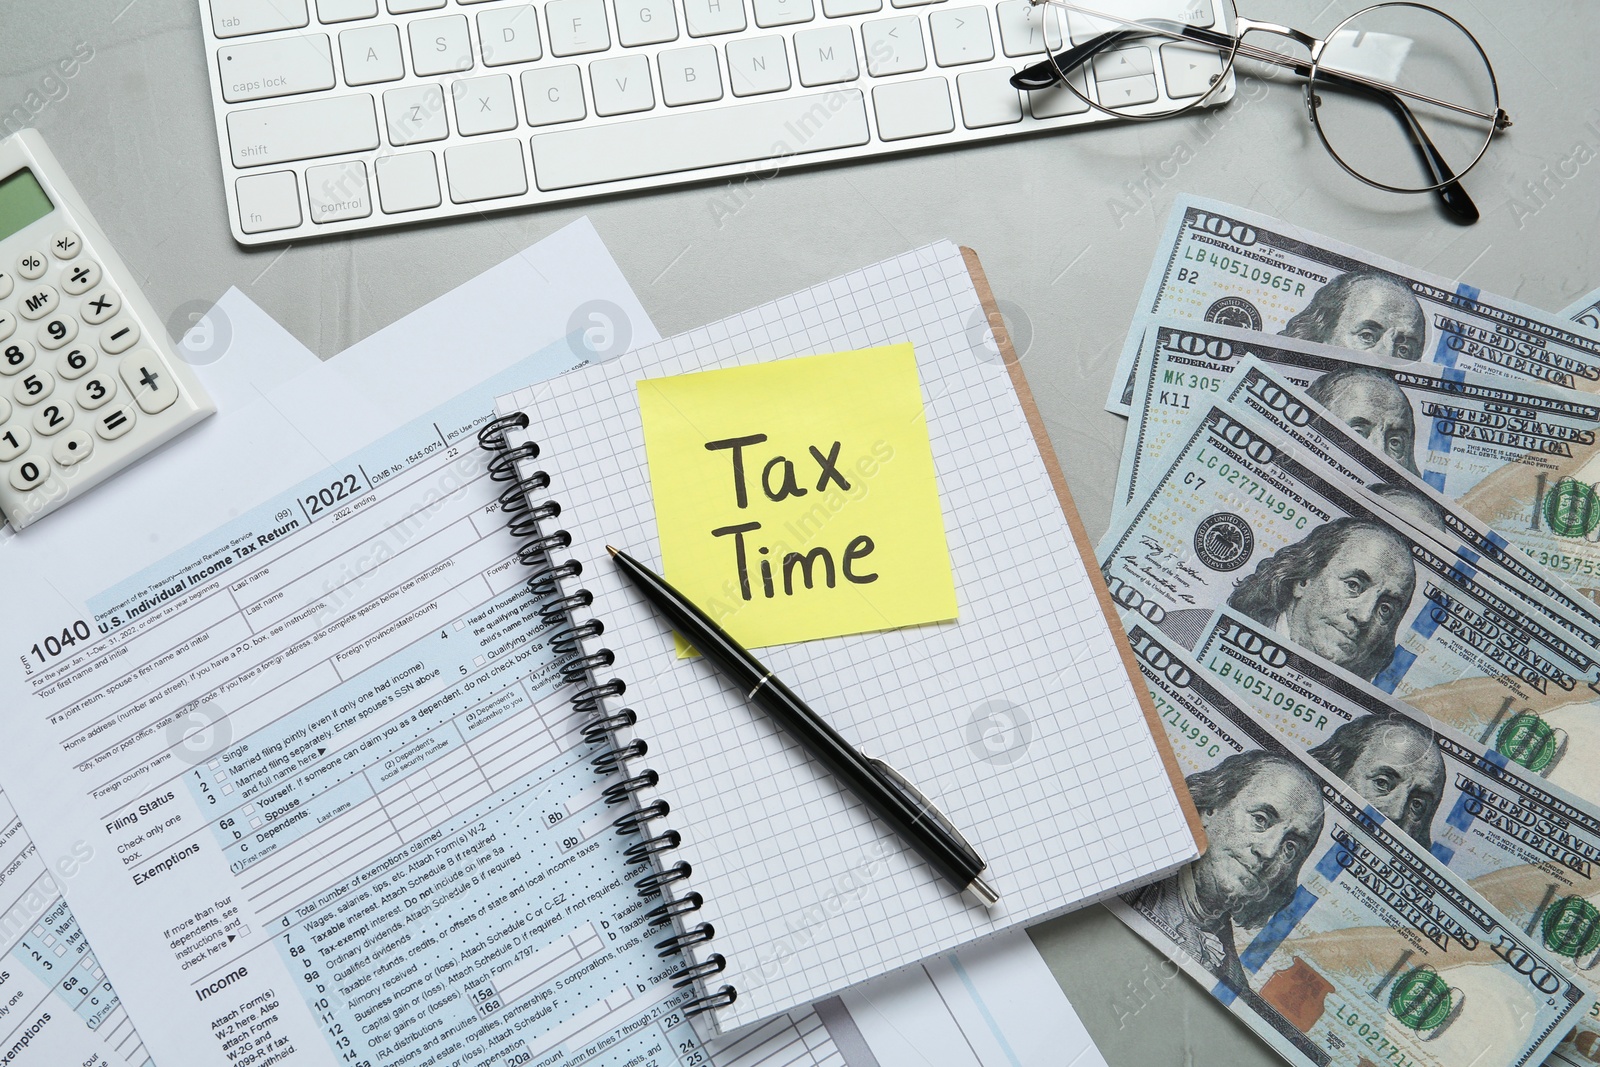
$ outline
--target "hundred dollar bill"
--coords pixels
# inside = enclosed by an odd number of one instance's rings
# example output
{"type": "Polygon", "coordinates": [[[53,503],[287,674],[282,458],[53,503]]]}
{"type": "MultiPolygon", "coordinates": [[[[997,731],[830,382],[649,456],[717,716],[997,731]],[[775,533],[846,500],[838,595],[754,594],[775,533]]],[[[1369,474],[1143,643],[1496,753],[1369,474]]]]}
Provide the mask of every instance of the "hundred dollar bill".
{"type": "MultiPolygon", "coordinates": [[[[1491,903],[1521,932],[1561,961],[1592,990],[1600,974],[1600,809],[1594,805],[1600,782],[1574,782],[1588,797],[1566,790],[1546,776],[1562,763],[1564,742],[1536,720],[1511,719],[1480,738],[1469,737],[1427,717],[1244,616],[1223,609],[1197,644],[1193,656],[1209,675],[1279,739],[1304,750],[1491,903]]],[[[1600,1011],[1593,1009],[1554,1053],[1558,1062],[1589,1065],[1600,1052],[1600,1011]]]]}
{"type": "Polygon", "coordinates": [[[1175,643],[1151,628],[1134,626],[1129,639],[1205,824],[1210,846],[1203,857],[1171,878],[1113,901],[1112,912],[1165,953],[1294,1065],[1352,1067],[1381,1063],[1436,1067],[1539,1064],[1592,1005],[1593,996],[1552,954],[1315,761],[1278,740],[1213,682],[1175,643]]]}
{"type": "Polygon", "coordinates": [[[1600,290],[1596,290],[1583,297],[1563,311],[1561,315],[1591,329],[1600,331],[1600,290]]]}
{"type": "MultiPolygon", "coordinates": [[[[1182,195],[1177,198],[1136,313],[1182,316],[1362,350],[1409,361],[1426,361],[1589,391],[1600,390],[1600,335],[1575,325],[1571,319],[1481,291],[1469,285],[1414,268],[1260,214],[1213,201],[1182,195]]],[[[1119,414],[1130,415],[1134,361],[1141,338],[1130,334],[1114,376],[1106,407],[1119,414]]]]}
{"type": "Polygon", "coordinates": [[[1383,507],[1409,520],[1443,531],[1469,548],[1468,562],[1482,563],[1521,595],[1526,603],[1575,642],[1585,645],[1591,653],[1600,656],[1600,605],[1538,567],[1483,522],[1457,508],[1387,453],[1371,447],[1352,427],[1281,376],[1280,370],[1248,357],[1227,384],[1218,405],[1229,411],[1249,411],[1320,462],[1325,473],[1373,491],[1383,507]]]}
{"type": "Polygon", "coordinates": [[[1526,594],[1470,562],[1473,552],[1443,530],[1417,527],[1386,507],[1375,493],[1327,471],[1327,460],[1304,452],[1251,412],[1210,407],[1202,413],[1147,497],[1125,510],[1099,547],[1100,565],[1126,623],[1147,622],[1190,648],[1210,623],[1210,611],[1229,606],[1411,704],[1415,694],[1441,693],[1434,716],[1473,735],[1514,707],[1582,705],[1595,697],[1598,661],[1578,626],[1553,622],[1550,605],[1531,605],[1526,594]]]}
{"type": "Polygon", "coordinates": [[[1600,598],[1600,398],[1572,390],[1425,365],[1410,364],[1300,341],[1189,320],[1152,318],[1143,324],[1144,345],[1137,363],[1136,400],[1124,447],[1119,501],[1135,499],[1143,479],[1160,468],[1165,449],[1197,404],[1220,399],[1228,371],[1254,355],[1278,378],[1295,384],[1379,450],[1515,546],[1535,566],[1564,581],[1589,600],[1600,598]]]}

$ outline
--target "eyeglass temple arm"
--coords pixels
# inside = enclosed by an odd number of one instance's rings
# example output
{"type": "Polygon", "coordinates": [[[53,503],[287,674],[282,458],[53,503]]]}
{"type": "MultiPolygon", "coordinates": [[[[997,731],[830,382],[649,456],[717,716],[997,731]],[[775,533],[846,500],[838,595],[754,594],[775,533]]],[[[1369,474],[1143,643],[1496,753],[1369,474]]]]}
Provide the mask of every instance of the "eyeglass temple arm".
{"type": "Polygon", "coordinates": [[[1025,68],[1011,77],[1010,84],[1020,90],[1040,90],[1048,88],[1062,81],[1060,71],[1072,71],[1086,63],[1096,55],[1131,37],[1148,36],[1150,27],[1157,27],[1172,36],[1182,36],[1217,48],[1234,49],[1236,42],[1232,36],[1212,30],[1158,20],[1149,20],[1145,27],[1108,31],[1074,47],[1025,68]]]}
{"type": "MultiPolygon", "coordinates": [[[[1445,210],[1464,225],[1474,223],[1480,219],[1479,211],[1436,146],[1427,135],[1411,109],[1399,95],[1362,81],[1345,77],[1338,73],[1319,69],[1317,80],[1317,88],[1333,88],[1366,94],[1387,108],[1403,128],[1424,169],[1438,187],[1435,191],[1445,210]]],[[[1313,109],[1321,104],[1313,94],[1307,103],[1313,109]]],[[[1308,87],[1308,92],[1315,94],[1315,88],[1308,87]]]]}

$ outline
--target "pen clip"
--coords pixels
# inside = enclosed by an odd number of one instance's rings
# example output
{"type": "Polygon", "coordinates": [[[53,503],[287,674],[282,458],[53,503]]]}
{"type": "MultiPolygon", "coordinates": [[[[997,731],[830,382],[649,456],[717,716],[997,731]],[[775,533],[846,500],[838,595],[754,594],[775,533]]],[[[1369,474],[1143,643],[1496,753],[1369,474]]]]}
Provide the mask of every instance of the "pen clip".
{"type": "Polygon", "coordinates": [[[974,863],[980,871],[987,865],[961,833],[933,802],[902,774],[882,760],[869,756],[864,756],[865,760],[888,786],[900,794],[917,809],[919,818],[936,824],[954,841],[970,854],[974,863]]]}

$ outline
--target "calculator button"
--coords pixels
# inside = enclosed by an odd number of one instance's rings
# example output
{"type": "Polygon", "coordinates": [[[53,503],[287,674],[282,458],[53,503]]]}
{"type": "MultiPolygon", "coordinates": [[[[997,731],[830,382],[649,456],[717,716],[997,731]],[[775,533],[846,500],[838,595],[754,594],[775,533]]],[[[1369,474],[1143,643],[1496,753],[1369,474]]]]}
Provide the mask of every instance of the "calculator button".
{"type": "Polygon", "coordinates": [[[40,324],[37,333],[37,339],[40,347],[48,351],[53,351],[72,341],[76,337],[78,330],[76,318],[69,316],[57,316],[40,324]]]}
{"type": "Polygon", "coordinates": [[[104,440],[113,440],[123,435],[131,429],[135,420],[134,409],[132,405],[113,410],[98,418],[95,424],[96,433],[104,440]]]}
{"type": "MultiPolygon", "coordinates": [[[[62,288],[70,295],[80,295],[97,285],[101,277],[101,272],[98,264],[91,260],[86,260],[73,266],[61,279],[62,288]]],[[[0,291],[0,297],[5,294],[0,291]]]]}
{"type": "Polygon", "coordinates": [[[14,288],[14,281],[10,273],[0,268],[0,299],[8,297],[14,288]]]}
{"type": "Polygon", "coordinates": [[[114,290],[102,289],[87,297],[80,309],[80,313],[86,323],[93,325],[98,325],[108,320],[120,310],[120,300],[114,290]]]}
{"type": "Polygon", "coordinates": [[[71,405],[58,402],[43,404],[35,413],[33,420],[34,429],[39,435],[48,437],[64,430],[71,424],[75,412],[71,405]]]}
{"type": "Polygon", "coordinates": [[[17,321],[15,316],[10,312],[0,308],[0,342],[9,337],[15,330],[17,321]]]}
{"type": "Polygon", "coordinates": [[[36,251],[26,251],[17,260],[17,273],[26,280],[36,280],[45,274],[47,262],[43,254],[36,251]]]}
{"type": "Polygon", "coordinates": [[[140,334],[138,326],[129,318],[123,316],[112,320],[100,334],[100,347],[108,354],[118,354],[128,349],[139,340],[140,334]]]}
{"type": "Polygon", "coordinates": [[[28,431],[20,426],[16,426],[0,431],[0,462],[9,462],[22,454],[29,446],[31,442],[31,436],[28,431]]]}
{"type": "Polygon", "coordinates": [[[9,480],[11,485],[20,492],[28,492],[42,484],[49,474],[49,462],[42,455],[33,454],[26,457],[11,469],[9,480]]]}
{"type": "Polygon", "coordinates": [[[70,230],[61,230],[53,237],[51,243],[51,252],[58,260],[70,260],[76,257],[82,248],[81,240],[77,234],[70,230]]]}
{"type": "Polygon", "coordinates": [[[70,467],[88,458],[93,453],[94,439],[86,431],[79,429],[70,431],[57,440],[52,447],[52,454],[58,464],[63,467],[70,467]]]}
{"type": "Polygon", "coordinates": [[[108,375],[102,375],[87,379],[78,385],[75,396],[77,405],[87,410],[93,410],[102,406],[115,396],[117,389],[115,378],[108,375]]]}
{"type": "Polygon", "coordinates": [[[124,381],[137,400],[140,407],[146,414],[155,414],[169,407],[177,399],[178,391],[173,377],[162,362],[150,350],[141,350],[121,360],[120,372],[124,381]]]}
{"type": "Polygon", "coordinates": [[[21,405],[30,406],[39,402],[50,396],[54,388],[54,378],[49,374],[41,370],[36,370],[26,374],[17,381],[12,394],[21,405]]]}
{"type": "Polygon", "coordinates": [[[11,410],[11,406],[9,402],[0,396],[0,425],[2,425],[10,418],[11,410]]]}
{"type": "Polygon", "coordinates": [[[52,286],[43,285],[21,294],[18,299],[18,311],[23,318],[29,320],[37,320],[53,312],[59,305],[59,294],[52,286]]]}
{"type": "Polygon", "coordinates": [[[4,344],[0,351],[0,374],[11,375],[17,374],[32,365],[34,357],[34,349],[30,343],[19,338],[4,344]]]}
{"type": "Polygon", "coordinates": [[[62,379],[75,380],[94,369],[98,360],[98,355],[94,347],[74,346],[57,357],[56,372],[62,379]]]}

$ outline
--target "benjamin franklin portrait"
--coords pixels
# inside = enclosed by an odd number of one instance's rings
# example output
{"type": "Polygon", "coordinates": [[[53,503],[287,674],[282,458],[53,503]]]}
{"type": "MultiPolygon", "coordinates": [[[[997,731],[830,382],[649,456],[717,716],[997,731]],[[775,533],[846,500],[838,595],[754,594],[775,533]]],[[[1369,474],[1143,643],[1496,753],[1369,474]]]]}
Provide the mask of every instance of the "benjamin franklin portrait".
{"type": "Polygon", "coordinates": [[[1324,807],[1317,780],[1303,767],[1286,756],[1274,752],[1252,751],[1232,755],[1215,766],[1188,776],[1186,781],[1203,822],[1209,843],[1206,853],[1176,876],[1132,894],[1127,901],[1182,946],[1198,962],[1238,991],[1249,988],[1235,945],[1234,926],[1258,927],[1294,898],[1300,870],[1323,829],[1324,807]]]}
{"type": "Polygon", "coordinates": [[[1370,682],[1391,661],[1396,645],[1396,634],[1415,589],[1416,575],[1409,544],[1390,528],[1363,518],[1343,517],[1319,526],[1301,541],[1286,546],[1260,562],[1253,574],[1239,582],[1227,602],[1230,607],[1370,682]]]}
{"type": "Polygon", "coordinates": [[[1344,367],[1321,376],[1308,387],[1307,394],[1368,442],[1373,449],[1384,454],[1413,474],[1420,474],[1416,461],[1416,428],[1410,401],[1390,375],[1376,368],[1344,367]]]}
{"type": "Polygon", "coordinates": [[[1431,731],[1419,723],[1398,715],[1372,714],[1347,722],[1309,753],[1350,786],[1390,821],[1425,849],[1431,847],[1431,825],[1442,798],[1447,772],[1431,731]]]}
{"type": "Polygon", "coordinates": [[[1317,291],[1309,304],[1286,323],[1283,335],[1358,351],[1369,351],[1394,358],[1413,361],[1421,359],[1426,338],[1426,317],[1419,302],[1405,284],[1395,277],[1376,271],[1351,271],[1337,277],[1317,291]]]}

